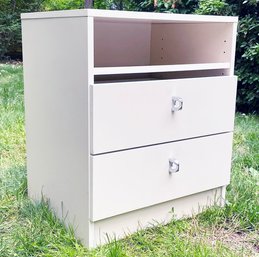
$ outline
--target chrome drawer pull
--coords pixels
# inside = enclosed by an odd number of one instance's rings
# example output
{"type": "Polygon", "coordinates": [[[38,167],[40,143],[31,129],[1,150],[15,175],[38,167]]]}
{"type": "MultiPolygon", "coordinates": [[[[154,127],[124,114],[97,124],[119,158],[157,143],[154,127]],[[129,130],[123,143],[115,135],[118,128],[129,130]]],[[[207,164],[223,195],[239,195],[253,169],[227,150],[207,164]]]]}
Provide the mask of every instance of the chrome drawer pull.
{"type": "Polygon", "coordinates": [[[182,110],[183,106],[183,99],[179,97],[172,97],[172,112],[178,111],[182,110]]]}
{"type": "Polygon", "coordinates": [[[180,165],[178,160],[171,158],[169,160],[169,174],[170,174],[174,173],[179,172],[180,165]]]}

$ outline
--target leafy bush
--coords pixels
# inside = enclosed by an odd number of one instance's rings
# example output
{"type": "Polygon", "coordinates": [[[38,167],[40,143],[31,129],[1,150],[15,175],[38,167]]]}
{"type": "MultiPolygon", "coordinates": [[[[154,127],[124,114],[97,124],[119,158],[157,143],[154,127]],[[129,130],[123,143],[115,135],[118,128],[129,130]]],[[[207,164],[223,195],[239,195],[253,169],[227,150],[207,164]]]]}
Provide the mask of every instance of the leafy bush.
{"type": "Polygon", "coordinates": [[[193,13],[197,7],[198,5],[198,0],[166,0],[168,1],[162,0],[157,0],[157,3],[156,10],[160,12],[182,13],[184,14],[193,13]]]}
{"type": "Polygon", "coordinates": [[[42,10],[41,9],[42,0],[25,0],[27,1],[19,0],[0,0],[0,43],[1,41],[0,48],[0,59],[4,58],[8,53],[8,56],[15,58],[21,58],[22,53],[21,46],[21,31],[20,18],[20,14],[24,12],[29,12],[42,10]]]}
{"type": "Polygon", "coordinates": [[[196,11],[197,14],[201,14],[218,15],[224,15],[229,12],[229,5],[223,0],[200,0],[199,3],[199,7],[196,11]]]}
{"type": "Polygon", "coordinates": [[[137,6],[137,2],[141,3],[140,2],[142,1],[136,0],[94,0],[94,8],[97,9],[107,9],[124,10],[135,10],[137,6]]]}
{"type": "Polygon", "coordinates": [[[140,11],[154,11],[158,12],[177,13],[193,13],[197,7],[198,5],[198,0],[143,0],[145,1],[138,0],[130,1],[135,3],[131,6],[134,8],[135,6],[135,10],[140,11]]]}
{"type": "Polygon", "coordinates": [[[45,11],[60,10],[78,9],[83,8],[84,6],[84,0],[45,0],[43,4],[43,8],[45,11]]]}
{"type": "Polygon", "coordinates": [[[239,25],[237,41],[236,64],[236,73],[239,79],[238,87],[237,102],[237,110],[243,112],[254,112],[259,113],[259,24],[258,19],[248,15],[241,19],[239,25]]]}
{"type": "MultiPolygon", "coordinates": [[[[85,4],[85,0],[45,0],[43,6],[44,10],[49,11],[56,10],[60,10],[79,9],[84,8],[85,4]]],[[[96,9],[109,9],[126,10],[130,10],[135,9],[136,5],[136,1],[126,0],[93,0],[94,6],[92,6],[96,9]]],[[[140,2],[142,1],[137,1],[140,2]]]]}

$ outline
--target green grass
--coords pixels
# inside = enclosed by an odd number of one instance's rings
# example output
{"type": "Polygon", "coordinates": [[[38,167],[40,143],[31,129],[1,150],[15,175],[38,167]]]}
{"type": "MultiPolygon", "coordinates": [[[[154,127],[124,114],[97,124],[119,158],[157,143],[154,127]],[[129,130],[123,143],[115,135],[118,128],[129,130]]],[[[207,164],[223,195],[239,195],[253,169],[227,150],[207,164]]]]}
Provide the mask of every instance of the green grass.
{"type": "Polygon", "coordinates": [[[55,256],[105,256],[109,257],[136,256],[174,256],[178,257],[185,256],[236,256],[256,256],[259,246],[259,201],[259,117],[237,114],[234,141],[233,163],[231,184],[227,187],[227,205],[223,208],[212,208],[195,217],[183,220],[173,220],[166,226],[161,225],[146,230],[142,230],[120,241],[113,240],[107,245],[90,251],[86,249],[76,240],[72,229],[66,229],[63,225],[52,213],[46,203],[33,204],[27,197],[26,171],[25,160],[25,142],[24,117],[22,67],[18,65],[0,64],[0,257],[20,256],[42,256],[46,257],[55,256]]]}

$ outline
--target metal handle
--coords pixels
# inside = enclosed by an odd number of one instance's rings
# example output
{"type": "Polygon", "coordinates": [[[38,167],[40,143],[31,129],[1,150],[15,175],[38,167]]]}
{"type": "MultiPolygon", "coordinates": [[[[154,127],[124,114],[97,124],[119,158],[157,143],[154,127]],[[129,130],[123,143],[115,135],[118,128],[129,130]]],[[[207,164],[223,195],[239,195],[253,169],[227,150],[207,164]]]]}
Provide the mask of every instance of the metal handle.
{"type": "Polygon", "coordinates": [[[169,174],[170,174],[174,173],[179,172],[180,165],[178,160],[176,159],[170,158],[169,161],[169,174]]]}
{"type": "Polygon", "coordinates": [[[183,109],[183,99],[179,97],[172,97],[172,112],[179,111],[183,109]]]}

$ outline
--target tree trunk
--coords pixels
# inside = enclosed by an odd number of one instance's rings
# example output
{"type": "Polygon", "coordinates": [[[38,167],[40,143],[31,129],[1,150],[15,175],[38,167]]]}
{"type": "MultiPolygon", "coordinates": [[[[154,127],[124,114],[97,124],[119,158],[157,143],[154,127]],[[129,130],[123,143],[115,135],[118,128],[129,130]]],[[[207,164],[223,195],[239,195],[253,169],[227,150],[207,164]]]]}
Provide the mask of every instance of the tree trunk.
{"type": "Polygon", "coordinates": [[[85,0],[85,8],[93,8],[94,0],[85,0]]]}
{"type": "Polygon", "coordinates": [[[119,10],[123,10],[123,0],[120,0],[119,5],[119,10]]]}

